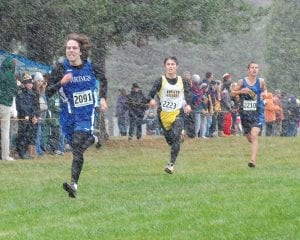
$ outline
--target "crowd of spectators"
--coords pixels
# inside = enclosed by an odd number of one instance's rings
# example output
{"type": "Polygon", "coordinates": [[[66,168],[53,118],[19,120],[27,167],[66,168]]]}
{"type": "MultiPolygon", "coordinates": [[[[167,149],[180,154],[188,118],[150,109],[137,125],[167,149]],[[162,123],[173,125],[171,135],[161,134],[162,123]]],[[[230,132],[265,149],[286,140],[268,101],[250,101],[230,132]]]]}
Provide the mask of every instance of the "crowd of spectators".
{"type": "Polygon", "coordinates": [[[37,72],[31,75],[29,74],[24,74],[21,80],[17,80],[18,84],[18,93],[16,97],[16,104],[17,118],[12,120],[10,136],[11,144],[11,149],[15,154],[15,158],[28,159],[32,159],[35,157],[42,157],[45,153],[61,155],[64,154],[65,148],[65,144],[64,137],[61,130],[59,122],[60,106],[60,102],[58,94],[48,99],[45,97],[45,89],[47,85],[47,79],[41,72],[37,72]]]}

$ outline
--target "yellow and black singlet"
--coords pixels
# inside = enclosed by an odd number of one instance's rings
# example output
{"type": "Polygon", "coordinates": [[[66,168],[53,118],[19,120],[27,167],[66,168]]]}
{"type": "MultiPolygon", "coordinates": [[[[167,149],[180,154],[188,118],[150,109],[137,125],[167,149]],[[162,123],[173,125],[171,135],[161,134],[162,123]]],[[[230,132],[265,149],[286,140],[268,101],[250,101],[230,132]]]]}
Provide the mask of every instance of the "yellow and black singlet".
{"type": "Polygon", "coordinates": [[[167,80],[165,76],[163,74],[162,79],[162,85],[160,90],[158,93],[158,95],[160,99],[161,110],[160,114],[160,118],[164,128],[167,130],[171,129],[172,125],[174,122],[176,118],[180,113],[180,109],[183,107],[184,99],[184,90],[183,81],[181,77],[177,75],[177,83],[174,85],[170,84],[167,80]]]}

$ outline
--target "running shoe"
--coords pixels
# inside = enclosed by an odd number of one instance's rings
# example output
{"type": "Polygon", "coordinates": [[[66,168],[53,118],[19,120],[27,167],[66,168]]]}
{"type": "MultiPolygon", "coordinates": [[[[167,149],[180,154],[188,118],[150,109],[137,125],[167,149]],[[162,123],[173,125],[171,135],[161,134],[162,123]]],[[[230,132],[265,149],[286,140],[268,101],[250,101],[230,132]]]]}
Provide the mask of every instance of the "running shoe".
{"type": "Polygon", "coordinates": [[[183,143],[185,138],[185,130],[182,130],[180,137],[180,143],[183,143]]]}
{"type": "Polygon", "coordinates": [[[75,188],[74,183],[70,183],[64,182],[63,185],[63,189],[69,193],[69,197],[72,198],[76,198],[76,186],[75,188]]]}
{"type": "Polygon", "coordinates": [[[168,163],[164,170],[165,172],[169,174],[173,174],[174,170],[174,164],[170,163],[168,163]]]}
{"type": "Polygon", "coordinates": [[[255,168],[256,165],[254,161],[252,159],[248,164],[249,167],[255,168]]]}

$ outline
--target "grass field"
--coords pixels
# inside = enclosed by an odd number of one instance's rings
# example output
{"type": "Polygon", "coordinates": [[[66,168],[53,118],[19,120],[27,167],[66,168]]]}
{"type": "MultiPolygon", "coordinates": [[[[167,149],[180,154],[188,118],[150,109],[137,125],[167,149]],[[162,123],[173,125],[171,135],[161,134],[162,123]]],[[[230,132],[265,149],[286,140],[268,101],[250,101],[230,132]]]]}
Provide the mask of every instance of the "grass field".
{"type": "Polygon", "coordinates": [[[254,170],[247,167],[250,152],[249,147],[244,137],[218,138],[206,140],[186,140],[183,144],[177,161],[175,175],[166,175],[163,170],[169,158],[169,148],[162,138],[144,138],[142,142],[133,141],[129,142],[125,139],[113,138],[107,142],[103,148],[99,149],[92,147],[85,153],[85,162],[79,183],[78,195],[76,199],[70,199],[62,188],[62,183],[70,178],[71,154],[67,153],[61,157],[48,156],[30,161],[26,160],[12,162],[0,161],[1,182],[0,195],[0,239],[53,239],[57,240],[78,239],[198,239],[260,239],[296,240],[300,238],[300,138],[271,138],[261,137],[257,166],[254,170]]]}

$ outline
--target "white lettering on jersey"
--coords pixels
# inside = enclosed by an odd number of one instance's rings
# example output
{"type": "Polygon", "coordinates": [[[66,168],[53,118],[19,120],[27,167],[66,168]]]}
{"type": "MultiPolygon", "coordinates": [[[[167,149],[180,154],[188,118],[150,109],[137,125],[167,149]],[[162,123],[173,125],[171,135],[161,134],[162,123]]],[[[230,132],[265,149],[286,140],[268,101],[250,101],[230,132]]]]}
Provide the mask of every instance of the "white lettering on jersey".
{"type": "Polygon", "coordinates": [[[168,83],[168,82],[163,75],[163,77],[162,88],[160,98],[161,105],[162,111],[169,112],[171,112],[176,110],[182,108],[183,105],[184,95],[183,83],[181,78],[179,75],[178,78],[177,83],[174,85],[168,83]]]}
{"type": "Polygon", "coordinates": [[[91,76],[89,75],[85,76],[73,76],[71,80],[72,83],[80,82],[84,82],[91,81],[91,76]]]}

